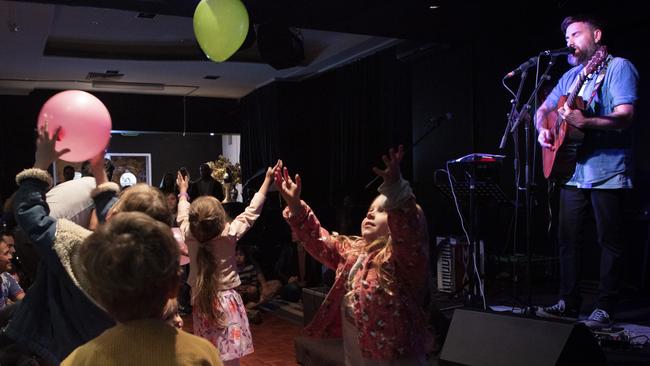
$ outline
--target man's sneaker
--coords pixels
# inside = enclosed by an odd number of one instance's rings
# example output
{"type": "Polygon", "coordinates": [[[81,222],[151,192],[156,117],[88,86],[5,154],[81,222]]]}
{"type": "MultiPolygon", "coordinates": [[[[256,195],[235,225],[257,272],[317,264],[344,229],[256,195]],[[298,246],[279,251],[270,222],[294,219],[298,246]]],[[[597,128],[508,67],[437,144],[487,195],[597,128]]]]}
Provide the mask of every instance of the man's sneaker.
{"type": "Polygon", "coordinates": [[[607,311],[596,308],[587,319],[580,321],[583,323],[590,329],[595,329],[607,327],[610,327],[613,323],[607,311]]]}
{"type": "Polygon", "coordinates": [[[559,319],[573,321],[577,320],[578,316],[578,309],[567,307],[567,306],[564,300],[559,300],[556,304],[546,307],[539,307],[536,312],[536,315],[543,318],[554,319],[559,319]]]}

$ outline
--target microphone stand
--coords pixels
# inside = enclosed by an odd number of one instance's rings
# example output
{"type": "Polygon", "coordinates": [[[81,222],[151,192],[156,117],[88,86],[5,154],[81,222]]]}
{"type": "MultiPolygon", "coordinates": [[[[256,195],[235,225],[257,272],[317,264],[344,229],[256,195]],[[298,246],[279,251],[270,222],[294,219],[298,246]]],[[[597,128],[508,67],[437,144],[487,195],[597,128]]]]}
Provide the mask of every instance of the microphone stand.
{"type": "MultiPolygon", "coordinates": [[[[521,74],[520,82],[515,97],[511,101],[511,109],[507,116],[507,124],[500,142],[499,149],[504,150],[506,146],[508,136],[519,119],[519,116],[517,110],[523,87],[528,74],[526,69],[521,74]]],[[[516,187],[517,187],[515,203],[515,212],[518,212],[519,206],[519,178],[520,174],[519,151],[519,135],[516,133],[512,133],[513,143],[513,165],[516,187]]],[[[518,300],[517,284],[513,284],[513,297],[518,300]]],[[[513,267],[513,280],[518,278],[517,272],[519,271],[515,264],[513,267]]],[[[516,253],[516,237],[513,243],[513,253],[516,253]]]]}
{"type": "Polygon", "coordinates": [[[525,69],[521,74],[520,82],[515,96],[511,101],[511,109],[507,116],[508,118],[506,128],[504,132],[500,143],[499,148],[501,150],[505,149],[508,133],[511,132],[511,128],[514,123],[514,119],[516,116],[516,112],[523,87],[525,80],[527,76],[527,72],[525,69]]]}
{"type": "MultiPolygon", "coordinates": [[[[525,216],[526,226],[525,230],[526,252],[527,257],[526,264],[526,285],[528,294],[526,312],[531,313],[532,293],[531,264],[532,260],[532,203],[534,184],[533,173],[530,168],[532,164],[532,153],[531,138],[530,123],[524,123],[525,143],[525,186],[523,189],[525,193],[525,216]]],[[[551,77],[548,74],[552,66],[556,62],[554,54],[549,61],[546,69],[536,84],[534,89],[527,101],[522,107],[509,131],[513,136],[516,142],[517,129],[524,119],[532,121],[530,115],[531,103],[536,97],[543,83],[551,77]]],[[[517,180],[517,192],[521,189],[517,180]]]]}

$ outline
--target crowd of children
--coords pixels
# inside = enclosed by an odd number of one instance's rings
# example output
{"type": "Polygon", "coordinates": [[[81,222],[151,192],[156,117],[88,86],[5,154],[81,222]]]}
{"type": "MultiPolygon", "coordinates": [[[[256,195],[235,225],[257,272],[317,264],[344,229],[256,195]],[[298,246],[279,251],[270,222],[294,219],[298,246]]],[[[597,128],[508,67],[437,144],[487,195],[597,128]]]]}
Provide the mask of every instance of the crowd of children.
{"type": "MultiPolygon", "coordinates": [[[[214,196],[189,197],[190,177],[178,171],[175,186],[166,178],[164,191],[140,183],[119,194],[119,187],[107,179],[102,154],[89,161],[94,178],[84,197],[80,197],[85,212],[91,203],[99,225],[91,232],[89,223],[71,219],[80,215],[73,208],[53,217],[46,197],[52,181],[47,169],[64,152],[54,149],[59,131],[50,136],[46,125],[39,128],[34,166],[16,175],[18,190],[10,201],[18,228],[26,235],[38,257],[38,267],[28,288],[23,290],[12,271],[13,239],[5,230],[0,241],[0,326],[0,364],[73,365],[237,365],[242,357],[255,351],[249,324],[250,310],[280,293],[297,302],[303,279],[304,259],[285,275],[286,279],[269,281],[237,244],[259,217],[269,188],[277,188],[287,205],[283,215],[293,231],[294,241],[324,265],[336,271],[336,280],[323,306],[306,330],[315,337],[343,337],[347,365],[420,365],[424,363],[424,311],[428,262],[426,224],[408,183],[401,178],[399,166],[404,153],[401,147],[383,158],[387,167],[374,170],[384,181],[361,226],[361,237],[332,235],[323,228],[309,206],[299,199],[302,187],[300,176],[290,177],[281,160],[267,170],[262,185],[242,213],[231,219],[220,201],[214,196]],[[192,313],[193,334],[185,333],[179,311],[184,281],[191,289],[189,303],[180,309],[192,313]],[[189,272],[183,277],[181,249],[189,258],[189,272]],[[176,239],[171,227],[179,226],[176,239]]],[[[292,261],[298,251],[285,251],[284,260],[292,261]]]]}

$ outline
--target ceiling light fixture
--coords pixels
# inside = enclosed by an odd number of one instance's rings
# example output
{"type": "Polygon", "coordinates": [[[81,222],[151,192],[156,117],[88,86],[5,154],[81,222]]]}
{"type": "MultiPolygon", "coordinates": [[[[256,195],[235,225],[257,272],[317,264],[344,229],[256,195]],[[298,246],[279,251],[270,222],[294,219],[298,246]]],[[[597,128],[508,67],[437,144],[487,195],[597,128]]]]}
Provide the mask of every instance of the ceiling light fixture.
{"type": "Polygon", "coordinates": [[[119,79],[123,77],[125,75],[118,72],[120,71],[116,70],[108,70],[104,73],[100,72],[88,72],[85,79],[88,80],[109,80],[115,81],[115,79],[119,79]]]}
{"type": "Polygon", "coordinates": [[[165,90],[165,85],[158,83],[129,82],[122,82],[102,80],[95,80],[91,82],[93,88],[116,89],[132,90],[155,91],[165,90]]]}

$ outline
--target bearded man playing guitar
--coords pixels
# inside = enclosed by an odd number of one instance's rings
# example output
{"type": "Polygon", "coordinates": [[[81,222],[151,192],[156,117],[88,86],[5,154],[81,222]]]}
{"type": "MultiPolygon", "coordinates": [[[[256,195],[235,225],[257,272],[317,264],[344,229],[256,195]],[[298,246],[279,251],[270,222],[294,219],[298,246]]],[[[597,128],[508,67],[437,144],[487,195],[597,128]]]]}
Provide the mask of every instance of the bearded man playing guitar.
{"type": "Polygon", "coordinates": [[[625,59],[608,55],[606,47],[602,45],[603,27],[595,18],[587,16],[572,16],[564,19],[561,26],[567,45],[576,50],[567,58],[572,68],[564,74],[535,115],[536,125],[539,132],[538,141],[542,147],[545,176],[561,184],[560,193],[558,239],[560,262],[560,282],[559,301],[554,305],[538,308],[537,316],[577,320],[581,305],[578,277],[580,270],[580,245],[587,215],[590,207],[596,222],[598,242],[601,248],[599,297],[590,316],[583,321],[590,329],[612,325],[612,315],[617,299],[622,268],[623,242],[623,198],[626,190],[632,188],[631,144],[634,104],[637,99],[638,73],[632,63],[625,59]]]}

